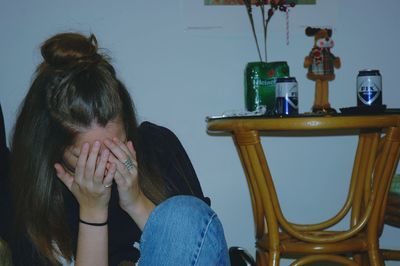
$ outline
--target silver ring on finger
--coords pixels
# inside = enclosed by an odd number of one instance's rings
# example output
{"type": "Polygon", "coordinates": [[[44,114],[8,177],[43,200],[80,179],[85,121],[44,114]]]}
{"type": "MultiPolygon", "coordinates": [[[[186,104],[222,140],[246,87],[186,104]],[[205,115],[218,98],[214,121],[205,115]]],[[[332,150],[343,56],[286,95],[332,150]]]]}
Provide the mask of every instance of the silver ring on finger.
{"type": "Polygon", "coordinates": [[[131,159],[129,158],[127,159],[123,162],[123,163],[127,169],[129,171],[135,168],[135,167],[131,159]]]}
{"type": "Polygon", "coordinates": [[[111,188],[111,187],[113,183],[109,183],[111,184],[103,185],[104,188],[111,188]]]}

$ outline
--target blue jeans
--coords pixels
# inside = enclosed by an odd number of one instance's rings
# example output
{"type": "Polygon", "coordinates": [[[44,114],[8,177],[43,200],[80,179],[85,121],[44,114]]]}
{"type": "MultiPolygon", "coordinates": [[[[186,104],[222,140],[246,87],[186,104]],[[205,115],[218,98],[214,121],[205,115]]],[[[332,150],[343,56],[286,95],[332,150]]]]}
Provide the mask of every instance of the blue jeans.
{"type": "Polygon", "coordinates": [[[143,231],[140,244],[140,249],[141,255],[139,261],[139,266],[159,266],[163,265],[168,266],[187,266],[192,265],[203,266],[210,266],[214,265],[223,266],[230,265],[227,246],[222,226],[215,212],[206,204],[198,198],[191,196],[174,196],[161,203],[152,211],[143,231]]]}

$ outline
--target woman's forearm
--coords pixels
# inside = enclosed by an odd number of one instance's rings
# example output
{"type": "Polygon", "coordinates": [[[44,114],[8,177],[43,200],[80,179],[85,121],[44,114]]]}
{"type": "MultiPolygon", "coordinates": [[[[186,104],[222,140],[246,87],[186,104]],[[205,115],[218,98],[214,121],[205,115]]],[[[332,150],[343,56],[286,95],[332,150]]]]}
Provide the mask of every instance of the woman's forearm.
{"type": "Polygon", "coordinates": [[[75,262],[75,266],[87,266],[91,265],[102,266],[108,266],[108,225],[96,226],[80,223],[79,228],[77,248],[77,253],[75,262]]]}
{"type": "Polygon", "coordinates": [[[89,266],[93,265],[100,266],[108,266],[108,226],[107,222],[108,218],[108,210],[104,209],[96,210],[92,208],[80,208],[80,218],[78,235],[77,250],[75,262],[75,266],[89,266]]]}
{"type": "Polygon", "coordinates": [[[146,197],[144,193],[140,191],[140,192],[137,198],[137,201],[133,204],[124,208],[125,210],[128,214],[135,222],[139,228],[143,231],[143,229],[151,213],[155,207],[155,204],[150,200],[146,197]]]}

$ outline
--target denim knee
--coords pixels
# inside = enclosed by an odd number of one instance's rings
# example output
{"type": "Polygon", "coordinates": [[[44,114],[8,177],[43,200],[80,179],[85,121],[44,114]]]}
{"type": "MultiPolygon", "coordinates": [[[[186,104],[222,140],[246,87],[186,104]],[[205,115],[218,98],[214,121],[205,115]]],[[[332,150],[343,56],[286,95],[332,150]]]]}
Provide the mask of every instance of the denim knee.
{"type": "Polygon", "coordinates": [[[229,265],[227,248],[222,226],[215,212],[206,204],[198,198],[191,196],[184,196],[180,195],[168,199],[156,207],[151,214],[144,228],[140,244],[141,256],[138,265],[229,265]]]}

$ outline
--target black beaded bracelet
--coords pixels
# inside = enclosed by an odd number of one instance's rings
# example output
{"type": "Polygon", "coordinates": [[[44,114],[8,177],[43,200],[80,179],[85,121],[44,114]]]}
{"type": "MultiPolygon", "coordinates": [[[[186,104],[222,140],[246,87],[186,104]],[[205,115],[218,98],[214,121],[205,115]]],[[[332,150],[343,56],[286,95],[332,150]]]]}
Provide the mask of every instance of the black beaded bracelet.
{"type": "Polygon", "coordinates": [[[80,219],[79,218],[79,222],[87,225],[96,226],[103,226],[108,224],[108,219],[106,222],[102,223],[93,223],[84,221],[80,219]]]}

